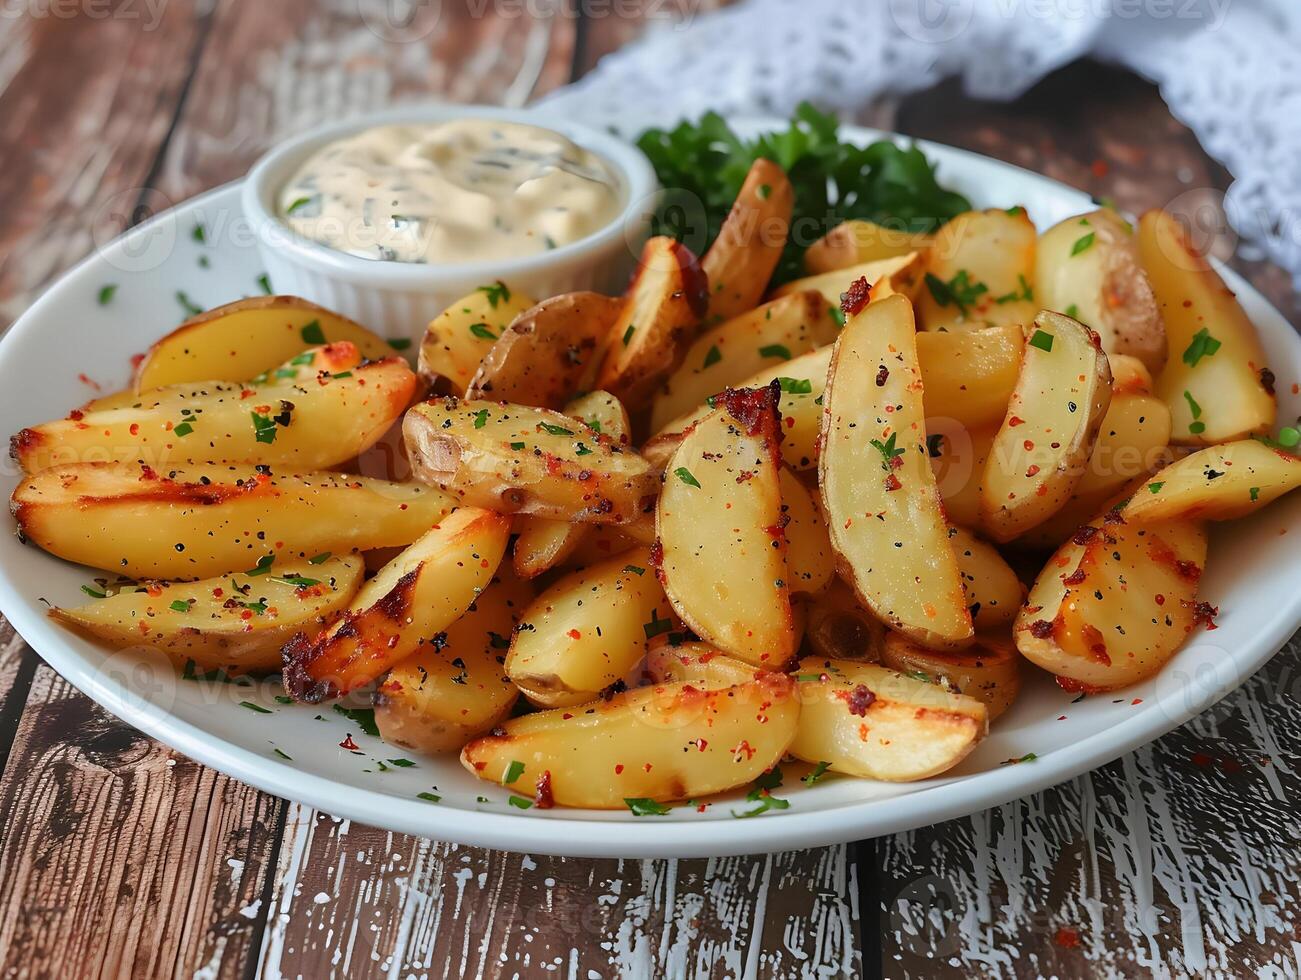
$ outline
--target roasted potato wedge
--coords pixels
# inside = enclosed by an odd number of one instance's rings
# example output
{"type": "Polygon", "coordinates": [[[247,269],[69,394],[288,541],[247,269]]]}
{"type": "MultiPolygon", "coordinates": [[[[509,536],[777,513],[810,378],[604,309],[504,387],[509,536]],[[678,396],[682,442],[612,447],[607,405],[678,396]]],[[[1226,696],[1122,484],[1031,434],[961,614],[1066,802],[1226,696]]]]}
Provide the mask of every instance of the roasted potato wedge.
{"type": "Polygon", "coordinates": [[[1010,638],[988,634],[978,634],[972,645],[962,651],[952,652],[932,651],[897,633],[891,633],[886,636],[882,659],[883,665],[919,680],[926,680],[984,702],[991,722],[1006,712],[1018,696],[1021,684],[1021,658],[1010,638]]]}
{"type": "Polygon", "coordinates": [[[646,460],[609,437],[563,414],[542,409],[489,402],[462,401],[450,396],[421,403],[407,412],[403,425],[405,441],[417,478],[455,493],[468,503],[508,513],[521,513],[577,522],[627,524],[636,520],[646,509],[657,488],[657,479],[646,460]]]}
{"type": "Polygon", "coordinates": [[[981,521],[980,511],[984,470],[999,427],[986,427],[970,430],[959,424],[931,418],[927,420],[928,430],[928,446],[932,467],[948,518],[953,524],[970,529],[979,529],[981,521]]]}
{"type": "Polygon", "coordinates": [[[645,676],[654,684],[689,683],[707,690],[723,689],[752,681],[763,675],[765,671],[741,660],[731,657],[707,644],[688,641],[675,645],[668,643],[652,644],[646,655],[645,676]]]}
{"type": "Polygon", "coordinates": [[[650,421],[651,429],[656,432],[674,419],[704,405],[707,398],[741,382],[764,369],[834,341],[838,329],[821,294],[808,291],[791,293],[744,313],[701,334],[690,346],[682,363],[668,380],[654,401],[650,421]]]}
{"type": "Polygon", "coordinates": [[[808,247],[804,256],[804,265],[808,275],[818,275],[848,268],[856,265],[895,257],[913,252],[923,252],[929,247],[931,235],[884,226],[870,221],[851,219],[841,223],[808,247]]]}
{"type": "Polygon", "coordinates": [[[981,505],[981,525],[995,541],[1007,542],[1046,520],[1066,503],[1082,478],[1111,400],[1111,377],[1108,362],[1095,333],[1069,317],[1044,310],[1036,318],[1024,351],[1021,371],[1004,420],[989,453],[983,477],[981,505]]]}
{"type": "Polygon", "coordinates": [[[1156,393],[1165,400],[1173,416],[1173,440],[1179,444],[1196,445],[1220,443],[1271,430],[1277,413],[1273,377],[1253,325],[1218,273],[1193,246],[1178,220],[1164,211],[1150,211],[1141,217],[1137,238],[1140,261],[1154,291],[1165,326],[1171,355],[1157,380],[1156,393]]]}
{"type": "Polygon", "coordinates": [[[422,379],[437,392],[461,395],[465,392],[484,358],[516,317],[535,306],[534,299],[498,281],[481,287],[450,305],[429,324],[419,350],[418,371],[422,379]]]}
{"type": "Polygon", "coordinates": [[[969,641],[974,631],[927,450],[922,385],[911,303],[902,297],[890,297],[853,313],[835,346],[825,392],[819,479],[827,525],[845,577],[865,604],[884,622],[930,646],[959,646],[969,641]]]}
{"type": "Polygon", "coordinates": [[[825,590],[836,575],[836,560],[818,498],[789,469],[783,468],[780,473],[781,509],[787,548],[786,558],[791,592],[798,595],[815,595],[825,590]]]}
{"type": "Polygon", "coordinates": [[[460,754],[464,767],[478,778],[495,781],[545,807],[556,805],[619,810],[634,801],[672,801],[708,795],[746,784],[778,763],[795,734],[801,711],[792,680],[783,674],[766,674],[750,682],[709,692],[690,684],[657,685],[629,691],[578,709],[562,708],[511,719],[499,731],[468,743],[460,754]]]}
{"type": "Polygon", "coordinates": [[[508,676],[534,704],[544,707],[572,706],[593,700],[610,686],[624,680],[645,655],[648,638],[670,620],[662,618],[669,606],[651,565],[649,548],[637,548],[559,579],[536,598],[525,611],[510,646],[505,665],[508,676]]]}
{"type": "Polygon", "coordinates": [[[832,771],[887,781],[913,781],[937,775],[960,763],[988,732],[988,711],[984,702],[882,666],[857,661],[804,658],[796,675],[802,707],[796,737],[787,750],[797,758],[814,763],[827,762],[832,771]]]}
{"type": "Polygon", "coordinates": [[[253,389],[237,384],[182,385],[149,391],[138,406],[87,413],[76,411],[68,418],[24,429],[11,439],[11,455],[27,472],[79,463],[140,461],[159,468],[178,462],[253,462],[311,470],[328,468],[352,458],[376,442],[410,404],[417,377],[400,357],[392,357],[334,375],[319,374],[311,380],[284,380],[253,389]]]}
{"type": "MultiPolygon", "coordinates": [[[[515,573],[526,579],[535,577],[563,562],[575,551],[585,536],[592,533],[592,526],[545,518],[522,515],[515,522],[516,537],[512,557],[515,573]]],[[[615,397],[606,392],[596,391],[577,398],[565,407],[564,414],[581,421],[594,431],[606,435],[618,446],[630,445],[631,426],[627,413],[615,397]]],[[[653,541],[653,526],[648,537],[653,541]]]]}
{"type": "Polygon", "coordinates": [[[1021,326],[1010,325],[954,332],[921,332],[916,337],[917,355],[921,367],[925,409],[928,420],[955,422],[971,430],[999,424],[1004,417],[1021,368],[1025,339],[1021,326]]]}
{"type": "Polygon", "coordinates": [[[925,267],[925,257],[916,251],[896,256],[867,262],[834,271],[790,281],[775,289],[770,296],[774,299],[797,292],[815,291],[822,295],[834,317],[839,314],[842,295],[860,278],[865,278],[872,289],[875,300],[897,292],[911,299],[918,293],[925,267]]]}
{"type": "Polygon", "coordinates": [[[67,560],[139,578],[193,579],[219,575],[273,560],[287,562],[333,553],[410,544],[451,512],[457,501],[443,492],[417,484],[399,484],[339,473],[274,474],[267,468],[244,464],[204,464],[160,472],[138,464],[94,463],[48,469],[23,479],[15,490],[10,504],[23,539],[67,560]]]}
{"type": "Polygon", "coordinates": [[[50,616],[60,623],[116,649],[148,647],[163,651],[180,667],[189,662],[203,671],[219,668],[233,674],[280,669],[282,645],[297,632],[322,628],[347,606],[363,582],[363,562],[359,556],[339,556],[313,562],[304,560],[274,566],[266,574],[239,572],[190,583],[150,583],[74,608],[51,607],[50,616]]]}
{"type": "Polygon", "coordinates": [[[1027,659],[1065,680],[1063,686],[1073,690],[1114,690],[1154,675],[1172,656],[1199,622],[1209,622],[1214,608],[1197,601],[1197,584],[1205,564],[1207,541],[1203,526],[1194,520],[1140,524],[1113,511],[1078,530],[1052,557],[1034,584],[1013,628],[1017,648],[1027,659]]]}
{"type": "Polygon", "coordinates": [[[786,541],[783,533],[777,385],[768,388],[724,392],[718,408],[689,431],[671,458],[657,506],[660,580],[676,612],[698,636],[730,654],[755,665],[778,669],[795,653],[798,643],[791,605],[786,541]]]}
{"type": "Polygon", "coordinates": [[[793,188],[783,169],[772,161],[761,158],[753,162],[734,203],[716,238],[700,261],[710,287],[708,318],[713,322],[729,320],[757,306],[766,289],[786,244],[794,200],[793,188]]]}
{"type": "Polygon", "coordinates": [[[1247,439],[1199,450],[1174,462],[1157,472],[1125,505],[1123,512],[1126,521],[1143,523],[1193,519],[1226,520],[1246,516],[1301,485],[1301,458],[1258,441],[1247,439]]]}
{"type": "Polygon", "coordinates": [[[380,680],[373,697],[375,720],[384,741],[425,753],[458,751],[467,741],[488,731],[509,715],[520,693],[506,675],[503,664],[515,623],[532,597],[532,588],[509,575],[497,577],[471,604],[465,614],[445,630],[439,643],[422,645],[416,653],[396,665],[380,680]]]}
{"type": "Polygon", "coordinates": [[[646,241],[637,272],[623,300],[623,306],[605,342],[605,351],[595,387],[609,391],[633,411],[642,407],[680,362],[707,310],[709,301],[709,281],[693,254],[684,245],[670,238],[659,236],[646,241]]]}
{"type": "Polygon", "coordinates": [[[150,347],[136,369],[133,386],[137,394],[165,386],[221,381],[243,382],[288,361],[308,348],[343,340],[354,344],[365,358],[378,360],[394,354],[394,347],[354,321],[295,296],[267,296],[245,299],[218,307],[192,318],[150,347]]]}
{"type": "Polygon", "coordinates": [[[1017,575],[994,547],[961,527],[954,526],[949,529],[949,542],[955,554],[967,598],[973,625],[977,630],[984,630],[1010,623],[1018,613],[1025,592],[1017,575]]]}
{"type": "Polygon", "coordinates": [[[1106,354],[1123,354],[1137,357],[1150,371],[1159,372],[1165,363],[1167,351],[1165,328],[1149,281],[1140,263],[1132,226],[1110,209],[1103,209],[1062,221],[1040,235],[1036,252],[1035,297],[1042,308],[1065,312],[1098,332],[1106,354]]]}
{"type": "Polygon", "coordinates": [[[454,511],[394,559],[362,588],[344,615],[332,627],[313,636],[300,632],[285,645],[283,677],[287,692],[297,700],[315,703],[345,694],[372,681],[417,652],[424,643],[431,643],[460,617],[490,583],[507,545],[510,518],[470,506],[454,511]]]}
{"type": "Polygon", "coordinates": [[[926,330],[955,329],[978,326],[1030,323],[1038,310],[1033,293],[1037,231],[1023,207],[966,212],[952,219],[936,232],[927,255],[926,287],[917,293],[918,317],[926,330]]]}
{"type": "Polygon", "coordinates": [[[594,376],[604,343],[623,306],[622,300],[591,292],[574,292],[547,299],[516,316],[484,356],[466,390],[466,399],[508,402],[559,410],[594,376]]]}
{"type": "Polygon", "coordinates": [[[1128,394],[1151,394],[1154,389],[1154,384],[1152,372],[1138,358],[1123,354],[1108,354],[1108,359],[1112,373],[1112,380],[1113,395],[1128,394]]]}
{"type": "Polygon", "coordinates": [[[861,660],[875,662],[879,660],[886,630],[884,625],[871,614],[845,582],[837,576],[823,593],[808,599],[806,606],[807,621],[803,649],[809,654],[827,659],[861,660]]]}

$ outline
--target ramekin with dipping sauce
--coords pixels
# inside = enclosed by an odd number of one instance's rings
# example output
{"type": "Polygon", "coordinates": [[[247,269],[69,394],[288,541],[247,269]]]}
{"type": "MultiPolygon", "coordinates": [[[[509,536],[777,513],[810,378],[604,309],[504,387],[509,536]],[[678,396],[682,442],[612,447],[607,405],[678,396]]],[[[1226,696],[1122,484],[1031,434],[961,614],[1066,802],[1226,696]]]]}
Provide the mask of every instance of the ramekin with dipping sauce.
{"type": "Polygon", "coordinates": [[[395,110],[321,127],[278,145],[252,168],[242,190],[242,202],[275,293],[297,295],[355,319],[385,337],[420,340],[429,321],[457,299],[497,280],[539,300],[576,289],[618,293],[625,287],[648,230],[658,186],[651,166],[638,149],[606,133],[539,112],[480,106],[422,106],[395,110]],[[596,216],[571,213],[574,207],[597,209],[596,216]]]}

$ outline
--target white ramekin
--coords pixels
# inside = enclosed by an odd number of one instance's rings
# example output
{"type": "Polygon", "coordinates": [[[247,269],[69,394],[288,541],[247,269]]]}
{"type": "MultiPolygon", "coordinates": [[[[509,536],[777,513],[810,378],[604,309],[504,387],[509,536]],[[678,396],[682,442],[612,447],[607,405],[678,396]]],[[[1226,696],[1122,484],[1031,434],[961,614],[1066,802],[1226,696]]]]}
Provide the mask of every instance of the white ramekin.
{"type": "Polygon", "coordinates": [[[624,288],[646,235],[659,186],[652,168],[640,150],[614,136],[544,112],[484,106],[427,104],[396,109],[320,127],[277,145],[252,167],[242,189],[242,207],[256,237],[259,250],[275,293],[296,295],[352,318],[387,338],[409,338],[418,344],[429,321],[456,300],[481,285],[498,280],[538,300],[566,292],[585,289],[616,293],[624,288]],[[466,116],[539,125],[559,132],[605,159],[619,182],[623,209],[607,227],[574,243],[524,258],[460,264],[415,264],[364,259],[331,249],[297,234],[277,216],[277,199],[283,186],[308,156],[327,143],[377,125],[439,122],[466,116]]]}

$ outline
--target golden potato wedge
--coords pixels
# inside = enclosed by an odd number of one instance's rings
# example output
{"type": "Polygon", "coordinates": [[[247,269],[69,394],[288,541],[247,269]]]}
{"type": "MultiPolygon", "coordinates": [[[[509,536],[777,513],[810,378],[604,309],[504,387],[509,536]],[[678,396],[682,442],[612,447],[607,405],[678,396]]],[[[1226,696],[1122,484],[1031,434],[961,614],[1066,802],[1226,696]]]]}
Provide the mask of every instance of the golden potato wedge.
{"type": "Polygon", "coordinates": [[[772,161],[761,158],[753,162],[734,203],[717,236],[700,261],[710,287],[708,314],[711,323],[729,320],[757,306],[780,259],[787,240],[794,199],[793,189],[783,169],[772,161]]]}
{"type": "Polygon", "coordinates": [[[949,529],[949,542],[955,554],[967,598],[973,625],[977,630],[984,630],[1010,623],[1018,613],[1025,591],[1017,575],[994,547],[963,528],[954,526],[949,529]]]}
{"type": "Polygon", "coordinates": [[[491,581],[505,551],[510,527],[510,518],[471,506],[454,511],[389,563],[363,587],[340,620],[326,630],[312,636],[300,632],[285,645],[283,677],[287,692],[297,700],[313,703],[340,696],[373,681],[429,643],[437,645],[440,634],[456,621],[491,581]]]}
{"type": "Polygon", "coordinates": [[[797,292],[814,291],[820,293],[830,307],[833,318],[839,315],[842,295],[860,278],[865,278],[872,289],[875,300],[896,292],[911,299],[918,293],[925,267],[925,256],[918,252],[909,252],[898,256],[867,262],[814,276],[805,277],[788,282],[776,288],[770,296],[774,299],[797,292]]]}
{"type": "MultiPolygon", "coordinates": [[[[1048,519],[1022,535],[1017,541],[1018,545],[1055,548],[1104,509],[1104,505],[1138,477],[1156,471],[1168,461],[1171,420],[1169,410],[1161,399],[1149,394],[1133,394],[1117,390],[1113,382],[1113,396],[1085,471],[1066,504],[1048,519]]],[[[1108,358],[1114,362],[1119,356],[1108,358]]]]}
{"type": "Polygon", "coordinates": [[[1194,520],[1139,524],[1113,511],[1083,527],[1054,554],[1033,586],[1013,628],[1017,648],[1027,659],[1058,676],[1060,684],[1070,690],[1114,690],[1154,675],[1178,649],[1198,623],[1210,623],[1215,611],[1208,603],[1197,601],[1197,585],[1205,564],[1207,542],[1203,526],[1194,520]]]}
{"type": "MultiPolygon", "coordinates": [[[[522,515],[515,522],[516,538],[512,555],[514,569],[521,578],[530,579],[565,561],[575,551],[586,535],[592,533],[592,526],[545,518],[522,515]]],[[[583,422],[592,430],[610,437],[616,445],[629,446],[631,427],[627,413],[617,399],[607,392],[597,391],[579,397],[565,407],[564,414],[583,422]]],[[[653,541],[653,526],[648,537],[653,541]]]]}
{"type": "Polygon", "coordinates": [[[1152,372],[1159,372],[1167,359],[1166,331],[1152,288],[1141,265],[1132,226],[1110,209],[1103,209],[1064,220],[1040,235],[1036,252],[1035,295],[1041,308],[1064,312],[1098,332],[1105,353],[1135,356],[1152,372]]]}
{"type": "Polygon", "coordinates": [[[657,488],[657,478],[644,458],[568,416],[543,409],[490,402],[462,401],[447,395],[415,406],[406,414],[403,425],[406,445],[418,479],[454,492],[468,503],[508,513],[522,513],[577,522],[629,524],[645,511],[657,488]]]}
{"type": "Polygon", "coordinates": [[[670,377],[654,400],[650,420],[651,430],[657,431],[674,419],[704,405],[707,398],[741,382],[765,368],[833,342],[838,329],[822,296],[813,291],[791,293],[744,313],[701,334],[690,346],[682,363],[670,377]]]}
{"type": "Polygon", "coordinates": [[[783,674],[767,674],[747,683],[708,692],[690,684],[668,684],[635,689],[578,709],[560,708],[511,719],[499,731],[468,743],[460,754],[463,766],[479,778],[497,782],[544,807],[558,805],[615,810],[644,799],[665,802],[709,795],[746,784],[779,762],[795,733],[801,711],[792,680],[783,674]]]}
{"type": "Polygon", "coordinates": [[[489,731],[510,714],[520,692],[506,675],[503,664],[515,623],[532,596],[532,588],[511,576],[499,576],[470,604],[468,611],[445,630],[437,644],[424,644],[417,652],[392,668],[379,682],[373,697],[376,724],[384,741],[425,753],[457,752],[468,740],[489,731]]]}
{"type": "Polygon", "coordinates": [[[931,234],[913,232],[864,220],[851,219],[841,223],[811,245],[804,254],[804,265],[808,275],[819,275],[866,263],[895,257],[913,252],[923,252],[930,246],[931,234]]]}
{"type": "Polygon", "coordinates": [[[778,669],[794,654],[798,643],[792,615],[782,509],[778,420],[778,388],[774,385],[766,389],[727,391],[719,399],[719,407],[688,432],[671,459],[657,506],[659,578],[676,612],[698,636],[730,654],[755,665],[778,669]]]}
{"type": "Polygon", "coordinates": [[[1136,357],[1123,354],[1107,354],[1113,377],[1112,385],[1113,395],[1128,394],[1151,394],[1154,388],[1153,373],[1136,357]]]}
{"type": "Polygon", "coordinates": [[[988,732],[988,711],[984,702],[882,666],[857,661],[804,658],[796,675],[802,707],[797,733],[788,750],[794,757],[813,763],[827,762],[832,771],[887,781],[913,781],[937,775],[960,763],[988,732]]]}
{"type": "Polygon", "coordinates": [[[1046,520],[1066,503],[1082,478],[1111,401],[1111,377],[1108,362],[1095,333],[1069,317],[1044,310],[1036,318],[1024,351],[1021,371],[1004,420],[989,453],[983,477],[981,504],[981,526],[997,542],[1007,542],[1046,520]]]}
{"type": "Polygon", "coordinates": [[[999,427],[986,427],[970,430],[959,424],[932,418],[928,420],[928,446],[932,467],[947,516],[952,523],[968,529],[980,528],[980,509],[984,470],[999,427]]]}
{"type": "Polygon", "coordinates": [[[1193,519],[1226,520],[1246,516],[1301,485],[1301,458],[1249,438],[1200,450],[1172,463],[1153,475],[1123,508],[1126,521],[1145,523],[1193,519]]]}
{"type": "Polygon", "coordinates": [[[836,573],[836,561],[818,499],[790,470],[783,467],[780,473],[781,510],[787,547],[786,559],[791,593],[799,595],[816,595],[828,587],[836,573]]]}
{"type": "Polygon", "coordinates": [[[689,683],[707,690],[723,689],[752,681],[763,675],[765,671],[741,660],[729,656],[706,643],[688,641],[676,644],[652,642],[646,656],[645,677],[655,684],[689,683]]]}
{"type": "Polygon", "coordinates": [[[222,669],[232,674],[280,669],[282,645],[297,632],[322,628],[346,607],[361,586],[364,568],[359,556],[339,556],[314,562],[302,560],[278,565],[264,573],[238,572],[190,583],[153,582],[74,608],[52,607],[48,612],[55,621],[117,649],[145,646],[163,651],[180,667],[190,661],[200,670],[222,669]]]}
{"type": "Polygon", "coordinates": [[[827,525],[843,574],[863,602],[884,622],[930,646],[959,646],[969,641],[974,631],[927,450],[922,385],[912,308],[906,299],[896,296],[868,305],[852,315],[835,346],[824,401],[819,479],[827,525]]]}
{"type": "Polygon", "coordinates": [[[651,564],[649,548],[637,548],[559,579],[536,598],[524,612],[505,662],[507,674],[531,702],[543,707],[571,706],[593,700],[609,687],[624,680],[645,655],[648,639],[661,629],[670,629],[673,621],[662,616],[669,607],[651,564]]]}
{"type": "Polygon", "coordinates": [[[381,359],[394,354],[394,347],[354,321],[295,296],[262,296],[233,302],[193,317],[150,347],[135,371],[133,387],[136,393],[172,385],[219,381],[246,381],[287,361],[308,348],[337,341],[350,341],[366,358],[381,359]]]}
{"type": "Polygon", "coordinates": [[[51,468],[23,479],[13,493],[11,507],[23,539],[67,560],[139,578],[193,579],[219,575],[274,560],[285,562],[335,553],[409,544],[446,516],[457,505],[454,497],[420,484],[400,484],[339,473],[275,474],[268,468],[242,464],[202,464],[160,472],[138,464],[104,463],[51,468]]]}
{"type": "Polygon", "coordinates": [[[965,212],[952,219],[935,233],[928,253],[924,287],[917,295],[917,315],[925,330],[954,330],[974,326],[1030,323],[1039,309],[1033,293],[1037,232],[1024,207],[965,212]]]}
{"type": "Polygon", "coordinates": [[[1156,393],[1165,400],[1173,416],[1173,440],[1179,444],[1196,445],[1222,443],[1272,429],[1277,414],[1273,378],[1254,327],[1232,293],[1207,260],[1192,245],[1183,227],[1167,212],[1155,210],[1142,215],[1137,236],[1140,261],[1154,291],[1167,334],[1170,356],[1157,381],[1156,393]]]}
{"type": "Polygon", "coordinates": [[[623,307],[623,300],[591,292],[574,292],[547,299],[516,316],[484,356],[466,390],[466,399],[508,402],[559,410],[580,390],[590,386],[603,345],[623,307]]]}
{"type": "Polygon", "coordinates": [[[480,287],[450,305],[429,324],[419,350],[418,371],[422,379],[436,391],[460,395],[465,392],[481,362],[516,317],[536,305],[534,299],[498,281],[480,287]]]}
{"type": "Polygon", "coordinates": [[[1021,658],[1010,639],[992,634],[978,634],[974,643],[964,650],[955,652],[936,652],[923,647],[901,634],[891,633],[886,636],[882,659],[883,665],[919,680],[926,680],[983,702],[986,706],[990,723],[1003,714],[1017,699],[1021,685],[1021,658]]]}
{"type": "Polygon", "coordinates": [[[159,468],[181,461],[204,462],[230,461],[292,466],[307,470],[328,468],[352,458],[377,441],[410,404],[417,377],[400,357],[367,363],[338,375],[319,374],[311,380],[284,380],[255,389],[236,384],[184,385],[149,392],[139,406],[87,413],[76,411],[68,418],[24,429],[11,439],[11,455],[27,472],[79,463],[140,461],[159,468]]]}
{"type": "Polygon", "coordinates": [[[835,578],[823,593],[810,598],[807,603],[807,622],[803,649],[812,655],[828,659],[843,659],[875,662],[879,660],[886,630],[884,625],[864,606],[848,585],[841,578],[835,578]]]}
{"type": "Polygon", "coordinates": [[[595,387],[612,393],[634,411],[645,405],[662,382],[678,366],[709,305],[709,280],[688,248],[671,238],[656,236],[646,241],[634,279],[623,299],[623,306],[605,342],[605,351],[595,387]]]}
{"type": "Polygon", "coordinates": [[[956,332],[921,332],[916,337],[917,355],[921,367],[927,420],[943,420],[955,422],[971,430],[999,424],[1004,417],[1021,368],[1025,339],[1022,329],[1017,324],[956,332]]]}

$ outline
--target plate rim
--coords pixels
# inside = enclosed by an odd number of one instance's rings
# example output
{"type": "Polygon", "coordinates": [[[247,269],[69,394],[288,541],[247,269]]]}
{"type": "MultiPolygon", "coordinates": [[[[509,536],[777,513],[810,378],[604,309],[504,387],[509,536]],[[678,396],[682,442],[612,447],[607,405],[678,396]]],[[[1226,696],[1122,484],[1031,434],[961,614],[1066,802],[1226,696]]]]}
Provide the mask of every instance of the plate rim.
{"type": "MultiPolygon", "coordinates": [[[[899,795],[776,814],[765,820],[747,821],[743,833],[729,820],[638,822],[634,831],[628,822],[566,819],[558,809],[545,817],[434,806],[377,789],[361,790],[227,741],[157,705],[141,699],[61,640],[56,626],[30,606],[11,580],[10,568],[0,564],[0,608],[21,637],[67,681],[111,713],[190,758],[270,794],[335,815],[403,833],[501,850],[573,857],[677,858],[733,856],[830,845],[885,835],[966,816],[1057,785],[1165,735],[1242,685],[1283,647],[1301,624],[1301,596],[1256,630],[1261,651],[1249,659],[1226,662],[1234,671],[1228,683],[1215,684],[1208,695],[1189,701],[1185,687],[1156,692],[1144,711],[1042,756],[1029,765],[1007,766],[899,795]]],[[[240,178],[178,203],[91,252],[54,280],[0,338],[0,361],[38,319],[99,262],[103,250],[151,232],[154,226],[229,195],[238,210],[240,178]]],[[[884,138],[914,144],[928,152],[1007,170],[1051,187],[1055,193],[1091,199],[1088,194],[1045,175],[968,150],[864,127],[843,125],[841,134],[856,141],[884,138]]],[[[1234,290],[1264,304],[1284,323],[1290,322],[1246,280],[1216,260],[1215,265],[1234,290]]],[[[730,121],[735,128],[785,124],[767,117],[739,116],[730,121]]],[[[1290,342],[1301,347],[1301,338],[1293,329],[1290,342]]]]}

